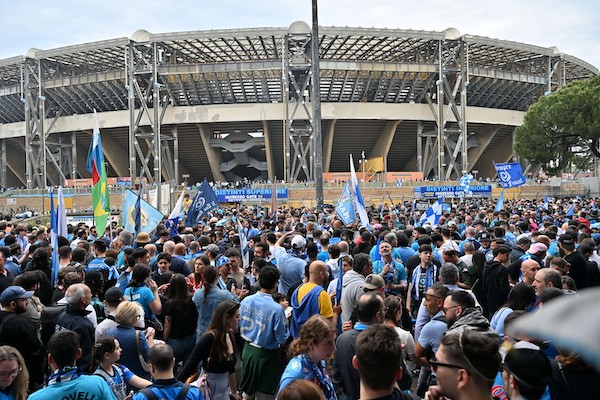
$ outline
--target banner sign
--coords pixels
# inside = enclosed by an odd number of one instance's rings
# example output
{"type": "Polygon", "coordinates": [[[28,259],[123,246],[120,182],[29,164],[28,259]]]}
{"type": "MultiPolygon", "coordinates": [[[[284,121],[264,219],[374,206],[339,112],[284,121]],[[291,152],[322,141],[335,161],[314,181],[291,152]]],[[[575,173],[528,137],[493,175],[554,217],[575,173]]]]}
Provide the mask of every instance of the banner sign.
{"type": "MultiPolygon", "coordinates": [[[[249,202],[253,201],[257,202],[264,201],[269,201],[272,197],[272,189],[221,189],[215,190],[216,197],[220,203],[228,203],[249,202]]],[[[284,188],[277,188],[277,200],[288,200],[288,189],[284,188]]]]}
{"type": "Polygon", "coordinates": [[[475,197],[492,197],[492,187],[488,185],[473,185],[469,186],[471,193],[470,195],[465,195],[464,187],[460,186],[423,186],[414,188],[414,196],[416,199],[427,198],[433,198],[448,197],[452,198],[475,197]]]}
{"type": "Polygon", "coordinates": [[[494,164],[500,183],[503,188],[511,188],[521,186],[526,183],[526,179],[523,173],[521,165],[518,163],[497,163],[499,164],[494,164]]]}

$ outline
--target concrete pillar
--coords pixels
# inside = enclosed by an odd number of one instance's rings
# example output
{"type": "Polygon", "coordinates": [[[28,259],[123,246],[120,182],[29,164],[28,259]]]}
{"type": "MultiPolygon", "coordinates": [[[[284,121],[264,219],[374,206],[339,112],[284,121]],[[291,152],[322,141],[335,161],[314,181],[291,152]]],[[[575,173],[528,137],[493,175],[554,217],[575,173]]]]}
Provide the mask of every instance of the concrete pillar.
{"type": "Polygon", "coordinates": [[[370,154],[369,158],[380,157],[387,157],[389,153],[396,131],[397,127],[402,120],[396,120],[394,121],[388,121],[379,136],[370,154]]]}
{"type": "Polygon", "coordinates": [[[214,180],[226,181],[225,175],[219,170],[219,165],[221,161],[221,156],[219,152],[210,146],[211,137],[212,135],[209,128],[207,124],[196,124],[199,131],[213,177],[213,181],[214,180]]]}
{"type": "Polygon", "coordinates": [[[273,157],[273,153],[270,134],[269,128],[268,121],[264,120],[262,121],[263,127],[263,132],[264,138],[266,159],[267,165],[268,178],[272,183],[275,179],[276,172],[275,167],[275,163],[273,157]]]}
{"type": "Polygon", "coordinates": [[[323,146],[323,172],[330,172],[331,155],[332,157],[333,145],[334,139],[335,127],[337,120],[334,119],[329,121],[324,137],[323,146]]]}

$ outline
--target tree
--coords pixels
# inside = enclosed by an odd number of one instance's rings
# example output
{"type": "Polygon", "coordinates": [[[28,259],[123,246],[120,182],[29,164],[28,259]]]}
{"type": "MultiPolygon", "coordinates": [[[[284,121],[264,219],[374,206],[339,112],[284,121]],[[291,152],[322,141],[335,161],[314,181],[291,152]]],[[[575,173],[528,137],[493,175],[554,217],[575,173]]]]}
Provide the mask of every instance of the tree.
{"type": "Polygon", "coordinates": [[[546,171],[552,174],[562,172],[571,162],[581,169],[588,169],[591,153],[600,158],[600,76],[586,80],[574,82],[547,96],[543,97],[529,108],[524,120],[524,124],[516,128],[514,148],[517,154],[534,163],[541,163],[546,171]]]}

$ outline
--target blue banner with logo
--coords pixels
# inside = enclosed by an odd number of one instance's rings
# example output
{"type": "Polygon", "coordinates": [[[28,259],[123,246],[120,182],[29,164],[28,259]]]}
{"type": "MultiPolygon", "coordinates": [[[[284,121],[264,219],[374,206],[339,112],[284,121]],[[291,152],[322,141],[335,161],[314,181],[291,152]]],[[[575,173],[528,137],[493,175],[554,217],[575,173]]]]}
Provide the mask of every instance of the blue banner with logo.
{"type": "Polygon", "coordinates": [[[475,197],[492,197],[492,187],[489,185],[471,185],[469,188],[470,194],[466,195],[465,190],[463,186],[423,186],[414,188],[414,196],[416,199],[427,198],[433,198],[448,197],[452,198],[475,197]]]}
{"type": "MultiPolygon", "coordinates": [[[[215,190],[216,197],[220,203],[258,202],[271,200],[273,191],[272,187],[267,189],[223,189],[215,190]]],[[[277,188],[277,200],[288,200],[288,189],[284,188],[277,188]]]]}
{"type": "Polygon", "coordinates": [[[205,178],[200,189],[197,193],[191,205],[190,205],[186,219],[186,226],[190,227],[195,225],[199,219],[203,217],[205,214],[219,206],[219,202],[208,182],[206,178],[205,178]]]}
{"type": "Polygon", "coordinates": [[[345,225],[351,224],[356,221],[356,213],[353,201],[353,197],[349,185],[347,181],[345,187],[341,194],[337,204],[335,208],[336,213],[338,214],[345,225]]]}
{"type": "Polygon", "coordinates": [[[494,164],[500,183],[503,188],[511,188],[521,186],[526,183],[526,179],[523,173],[521,165],[518,163],[500,163],[498,164],[494,164]]]}

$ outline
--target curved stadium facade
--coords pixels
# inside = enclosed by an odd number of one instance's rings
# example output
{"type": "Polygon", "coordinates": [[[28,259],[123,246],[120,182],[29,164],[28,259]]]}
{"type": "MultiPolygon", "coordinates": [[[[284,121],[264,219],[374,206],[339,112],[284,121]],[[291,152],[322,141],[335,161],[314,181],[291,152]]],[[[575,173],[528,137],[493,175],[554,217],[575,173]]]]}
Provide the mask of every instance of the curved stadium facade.
{"type": "MultiPolygon", "coordinates": [[[[157,34],[137,30],[130,38],[120,38],[48,50],[30,49],[26,55],[0,61],[0,149],[2,153],[0,185],[42,187],[48,184],[59,184],[65,179],[90,177],[84,166],[94,124],[93,111],[97,111],[109,176],[156,176],[162,171],[161,180],[234,180],[242,178],[304,180],[313,176],[313,125],[311,99],[310,29],[299,21],[288,28],[235,29],[157,34]]],[[[477,171],[480,176],[494,176],[492,162],[505,162],[512,158],[512,136],[529,106],[542,96],[571,82],[599,74],[592,65],[551,48],[461,34],[453,28],[441,32],[382,29],[319,27],[320,90],[324,172],[348,172],[348,153],[367,158],[384,157],[388,171],[421,171],[425,177],[455,178],[465,171],[477,171]]]]}

